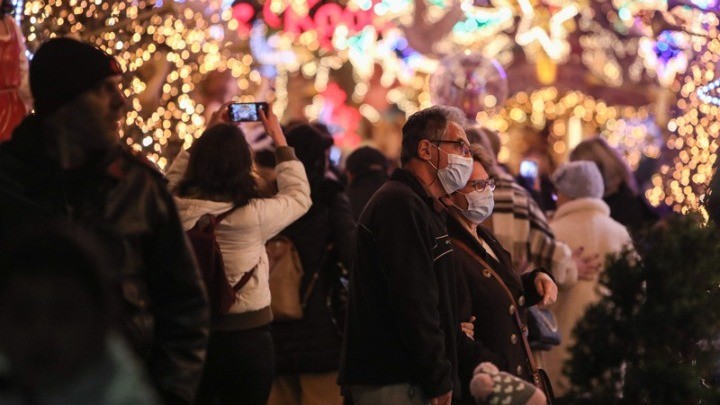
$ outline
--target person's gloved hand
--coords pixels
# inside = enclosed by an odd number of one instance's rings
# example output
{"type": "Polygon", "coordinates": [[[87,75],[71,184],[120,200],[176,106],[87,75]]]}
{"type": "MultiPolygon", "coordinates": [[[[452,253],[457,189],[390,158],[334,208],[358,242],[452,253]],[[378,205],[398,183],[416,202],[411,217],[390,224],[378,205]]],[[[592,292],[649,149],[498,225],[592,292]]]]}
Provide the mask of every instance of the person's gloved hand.
{"type": "Polygon", "coordinates": [[[491,363],[486,362],[478,365],[474,371],[470,386],[471,393],[478,403],[520,405],[543,405],[547,403],[544,393],[532,384],[515,376],[499,370],[496,366],[491,363]]]}

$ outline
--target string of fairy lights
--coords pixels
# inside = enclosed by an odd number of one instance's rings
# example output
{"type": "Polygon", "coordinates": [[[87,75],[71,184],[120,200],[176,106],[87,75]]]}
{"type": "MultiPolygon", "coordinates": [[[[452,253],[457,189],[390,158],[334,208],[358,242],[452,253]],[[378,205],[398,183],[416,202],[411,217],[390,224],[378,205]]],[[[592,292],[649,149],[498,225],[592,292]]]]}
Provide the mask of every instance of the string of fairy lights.
{"type": "Polygon", "coordinates": [[[717,139],[720,132],[720,106],[702,96],[713,91],[712,84],[716,82],[719,73],[715,70],[720,64],[720,41],[716,38],[709,41],[691,64],[687,73],[675,82],[674,87],[680,94],[668,125],[670,133],[666,143],[667,148],[677,152],[671,164],[666,164],[661,167],[659,173],[652,177],[653,187],[644,194],[653,205],[664,203],[672,207],[675,211],[684,213],[700,206],[700,200],[712,176],[718,147],[717,139]]]}
{"type": "MultiPolygon", "coordinates": [[[[132,101],[121,136],[133,148],[144,153],[162,168],[168,164],[164,151],[172,141],[187,148],[205,126],[205,106],[196,100],[193,93],[204,75],[213,70],[229,70],[243,92],[260,84],[261,76],[253,67],[253,57],[237,45],[242,42],[228,35],[233,24],[231,10],[217,0],[195,1],[183,3],[167,0],[159,8],[155,1],[50,0],[25,2],[23,25],[29,48],[34,50],[44,40],[60,35],[75,35],[96,44],[107,52],[116,56],[126,72],[131,72],[124,84],[124,92],[132,101]]],[[[245,101],[253,101],[253,96],[244,96],[245,101]]]]}
{"type": "Polygon", "coordinates": [[[510,143],[508,134],[544,131],[547,127],[548,137],[547,141],[554,161],[559,162],[564,161],[572,148],[583,139],[583,134],[597,134],[606,138],[609,144],[620,151],[632,169],[636,169],[643,157],[656,158],[660,156],[662,144],[659,130],[652,119],[653,112],[650,107],[613,106],[580,91],[559,92],[557,88],[551,86],[530,93],[519,92],[507,100],[504,109],[496,116],[487,121],[487,126],[505,135],[499,157],[500,161],[507,162],[510,157],[510,153],[506,146],[510,143]]]}
{"type": "MultiPolygon", "coordinates": [[[[513,60],[513,48],[520,47],[530,62],[538,64],[538,79],[547,86],[529,93],[521,91],[511,96],[495,117],[483,117],[487,124],[504,134],[501,161],[510,158],[508,134],[523,127],[537,133],[547,127],[549,149],[558,162],[563,160],[571,148],[584,137],[600,134],[621,151],[634,169],[644,156],[658,158],[667,150],[676,154],[672,162],[662,165],[645,194],[652,205],[666,204],[681,212],[697,206],[711,176],[717,148],[720,78],[717,74],[720,46],[717,36],[718,15],[686,6],[675,13],[683,18],[688,32],[675,33],[671,39],[681,37],[676,54],[687,59],[674,59],[671,72],[660,60],[656,38],[652,33],[618,42],[615,30],[635,30],[636,13],[664,5],[664,1],[617,1],[600,16],[616,23],[609,29],[596,21],[597,13],[583,1],[490,0],[488,7],[476,7],[471,0],[462,0],[459,20],[432,48],[447,53],[459,48],[478,50],[508,66],[513,60]],[[552,85],[554,66],[568,59],[568,37],[575,31],[580,31],[581,60],[592,73],[610,88],[634,82],[646,72],[676,95],[668,122],[655,122],[662,113],[657,106],[631,107],[610,105],[581,91],[561,92],[552,85]],[[625,73],[620,60],[626,55],[637,55],[625,73]]],[[[204,128],[209,108],[195,95],[208,72],[229,71],[240,95],[237,101],[255,101],[255,91],[267,82],[267,67],[274,69],[273,89],[261,98],[275,101],[276,111],[282,111],[292,96],[288,90],[289,75],[300,74],[312,81],[317,93],[303,112],[309,119],[319,118],[323,108],[321,92],[328,83],[331,72],[350,62],[356,86],[347,96],[365,118],[374,123],[382,119],[382,113],[363,103],[374,64],[383,67],[382,86],[388,87],[387,101],[409,114],[431,103],[427,80],[438,62],[438,55],[423,55],[410,49],[408,33],[414,28],[412,0],[350,0],[341,3],[351,11],[374,10],[376,21],[352,33],[345,24],[338,24],[323,48],[316,28],[290,35],[281,29],[267,30],[260,35],[239,35],[243,24],[228,0],[32,0],[19,3],[22,27],[31,51],[46,39],[60,35],[77,35],[116,56],[128,73],[123,89],[133,102],[122,132],[123,140],[164,168],[173,148],[188,147],[204,128]]],[[[428,22],[440,21],[453,2],[428,0],[428,22]]],[[[272,0],[271,10],[291,7],[300,17],[308,11],[305,2],[272,0]]],[[[431,23],[421,29],[434,30],[431,23]]]]}

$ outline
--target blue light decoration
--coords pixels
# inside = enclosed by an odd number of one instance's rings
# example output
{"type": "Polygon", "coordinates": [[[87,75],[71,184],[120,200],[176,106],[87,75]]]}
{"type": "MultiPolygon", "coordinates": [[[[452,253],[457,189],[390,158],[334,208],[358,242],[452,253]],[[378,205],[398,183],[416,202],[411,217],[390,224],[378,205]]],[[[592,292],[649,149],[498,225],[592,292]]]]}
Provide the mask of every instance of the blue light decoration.
{"type": "Polygon", "coordinates": [[[720,97],[715,96],[718,94],[715,90],[720,86],[720,79],[717,79],[704,86],[698,88],[697,93],[698,98],[704,103],[709,104],[716,106],[720,106],[720,97]],[[715,95],[711,95],[714,93],[715,95]]]}
{"type": "Polygon", "coordinates": [[[477,33],[483,31],[487,31],[492,28],[500,28],[506,22],[513,19],[512,11],[508,8],[503,8],[491,10],[487,10],[482,8],[470,7],[464,4],[463,8],[465,19],[458,22],[453,28],[454,34],[468,34],[477,33]]]}
{"type": "Polygon", "coordinates": [[[675,35],[670,31],[662,31],[658,37],[655,45],[654,50],[659,62],[665,64],[672,59],[678,56],[683,50],[675,35]]]}
{"type": "Polygon", "coordinates": [[[694,5],[704,11],[712,9],[717,5],[717,1],[715,0],[690,0],[690,3],[694,5]]]}
{"type": "Polygon", "coordinates": [[[15,14],[14,12],[16,22],[19,26],[21,24],[22,20],[24,1],[20,0],[22,1],[16,1],[15,6],[15,14]]]}
{"type": "Polygon", "coordinates": [[[407,39],[401,36],[397,36],[392,38],[388,38],[387,46],[390,48],[397,58],[400,63],[399,67],[403,70],[405,75],[409,75],[411,71],[415,70],[420,63],[424,60],[424,57],[409,45],[407,39]]]}

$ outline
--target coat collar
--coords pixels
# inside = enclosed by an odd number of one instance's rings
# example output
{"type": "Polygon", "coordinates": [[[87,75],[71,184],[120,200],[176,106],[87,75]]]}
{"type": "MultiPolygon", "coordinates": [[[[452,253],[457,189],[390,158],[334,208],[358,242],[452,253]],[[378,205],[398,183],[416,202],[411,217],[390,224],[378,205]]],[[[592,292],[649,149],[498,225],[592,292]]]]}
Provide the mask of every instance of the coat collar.
{"type": "Polygon", "coordinates": [[[82,167],[71,170],[63,170],[55,159],[48,154],[47,149],[48,140],[50,136],[41,120],[35,115],[30,115],[23,120],[13,133],[11,140],[1,146],[21,163],[22,168],[17,175],[24,177],[33,178],[39,181],[45,181],[58,175],[74,177],[85,177],[95,175],[105,175],[116,180],[121,179],[125,176],[123,165],[123,146],[119,145],[103,154],[91,156],[91,160],[82,167]]]}
{"type": "Polygon", "coordinates": [[[436,198],[430,195],[417,177],[412,172],[401,168],[394,171],[390,179],[391,180],[400,182],[408,186],[415,193],[432,209],[437,213],[447,213],[447,208],[436,198]]]}
{"type": "Polygon", "coordinates": [[[595,214],[610,217],[610,208],[604,201],[598,198],[580,198],[568,202],[560,206],[556,211],[552,220],[557,220],[568,215],[579,212],[595,212],[595,214]]]}
{"type": "Polygon", "coordinates": [[[464,243],[490,265],[503,280],[507,285],[512,286],[517,289],[523,289],[522,282],[517,274],[515,273],[509,253],[501,245],[487,230],[479,226],[476,229],[478,237],[487,243],[496,255],[498,260],[494,259],[486,250],[482,244],[462,226],[459,221],[452,216],[448,216],[447,223],[448,232],[451,238],[455,238],[464,243]]]}

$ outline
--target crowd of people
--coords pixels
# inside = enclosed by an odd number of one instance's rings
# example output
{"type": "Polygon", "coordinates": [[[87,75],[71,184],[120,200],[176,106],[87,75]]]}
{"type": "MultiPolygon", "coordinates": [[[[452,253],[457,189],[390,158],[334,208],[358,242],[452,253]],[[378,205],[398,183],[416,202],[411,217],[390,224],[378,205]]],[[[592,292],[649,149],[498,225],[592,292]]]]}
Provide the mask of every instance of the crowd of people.
{"type": "Polygon", "coordinates": [[[597,283],[607,255],[631,248],[636,231],[658,219],[637,191],[626,162],[600,137],[581,142],[548,180],[556,191],[556,208],[550,220],[537,197],[498,162],[499,137],[490,129],[469,127],[463,112],[453,106],[433,106],[411,115],[403,127],[400,168],[388,173],[391,163],[377,150],[366,145],[349,154],[342,171],[328,160],[333,138],[323,124],[305,122],[282,126],[270,107],[259,112],[263,129],[274,145],[272,151],[253,151],[241,126],[230,121],[225,103],[208,119],[207,128],[186,151],[181,151],[165,174],[119,140],[119,121],[129,106],[119,86],[122,72],[117,60],[93,46],[67,37],[44,42],[28,67],[35,112],[24,118],[0,147],[0,297],[0,403],[274,404],[354,404],[546,403],[571,388],[562,371],[572,341],[571,332],[587,307],[602,298],[597,283]],[[266,245],[279,237],[291,243],[303,272],[296,287],[303,315],[291,320],[272,315],[271,262],[266,245]],[[232,296],[229,308],[217,309],[215,290],[207,288],[186,233],[209,218],[214,222],[214,236],[232,296]],[[536,306],[551,309],[563,342],[542,355],[532,347],[527,310],[536,306]]]}

